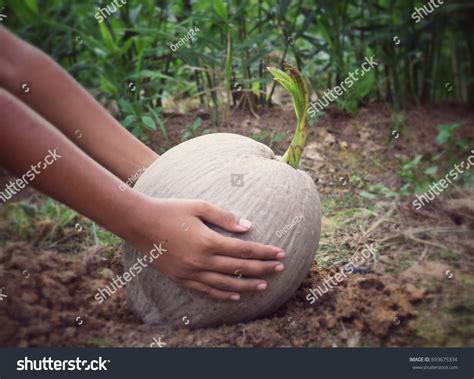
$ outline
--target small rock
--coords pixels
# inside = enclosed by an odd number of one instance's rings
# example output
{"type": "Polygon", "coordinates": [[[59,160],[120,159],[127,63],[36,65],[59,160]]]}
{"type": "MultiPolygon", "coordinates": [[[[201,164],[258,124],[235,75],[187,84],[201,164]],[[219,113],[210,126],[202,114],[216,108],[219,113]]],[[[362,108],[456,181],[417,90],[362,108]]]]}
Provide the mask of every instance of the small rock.
{"type": "Polygon", "coordinates": [[[250,119],[245,119],[241,121],[240,126],[241,128],[245,129],[253,125],[252,124],[252,123],[250,119]]]}
{"type": "Polygon", "coordinates": [[[408,298],[410,302],[414,302],[419,301],[423,298],[425,290],[415,287],[413,284],[410,283],[406,286],[405,290],[407,293],[408,298]]]}
{"type": "Polygon", "coordinates": [[[59,279],[62,283],[67,284],[68,284],[74,281],[75,278],[76,280],[77,275],[78,274],[74,272],[69,270],[67,270],[59,273],[59,279]]]}
{"type": "Polygon", "coordinates": [[[323,141],[323,144],[326,145],[331,145],[335,143],[336,141],[335,137],[331,134],[329,132],[323,141]]]}
{"type": "Polygon", "coordinates": [[[240,126],[242,129],[246,129],[252,127],[256,128],[259,126],[259,122],[257,120],[249,119],[245,119],[241,121],[240,126]]]}
{"type": "Polygon", "coordinates": [[[304,158],[307,158],[316,161],[324,161],[324,160],[318,152],[319,147],[317,143],[312,143],[305,147],[304,151],[303,149],[303,154],[304,158]]]}
{"type": "Polygon", "coordinates": [[[111,279],[115,276],[113,271],[111,269],[107,268],[103,268],[100,272],[100,276],[105,277],[103,278],[111,279]]]}

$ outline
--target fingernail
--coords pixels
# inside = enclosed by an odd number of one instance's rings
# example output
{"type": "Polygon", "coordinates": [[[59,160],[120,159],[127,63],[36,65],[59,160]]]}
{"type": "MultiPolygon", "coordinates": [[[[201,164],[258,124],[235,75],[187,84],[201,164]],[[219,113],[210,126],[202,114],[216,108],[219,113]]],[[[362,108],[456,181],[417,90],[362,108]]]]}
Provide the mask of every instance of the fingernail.
{"type": "Polygon", "coordinates": [[[267,284],[264,282],[260,283],[259,283],[256,288],[257,288],[257,290],[261,291],[266,289],[267,288],[267,284]]]}
{"type": "Polygon", "coordinates": [[[284,266],[283,264],[279,264],[275,267],[275,271],[280,272],[284,270],[284,266]]]}
{"type": "Polygon", "coordinates": [[[252,225],[251,222],[243,218],[240,218],[239,221],[239,225],[246,229],[250,229],[251,225],[252,225]]]}
{"type": "Polygon", "coordinates": [[[240,300],[240,295],[236,294],[230,296],[231,300],[237,301],[240,300]]]}
{"type": "Polygon", "coordinates": [[[279,252],[276,256],[277,259],[282,259],[287,255],[283,252],[279,252]]]}

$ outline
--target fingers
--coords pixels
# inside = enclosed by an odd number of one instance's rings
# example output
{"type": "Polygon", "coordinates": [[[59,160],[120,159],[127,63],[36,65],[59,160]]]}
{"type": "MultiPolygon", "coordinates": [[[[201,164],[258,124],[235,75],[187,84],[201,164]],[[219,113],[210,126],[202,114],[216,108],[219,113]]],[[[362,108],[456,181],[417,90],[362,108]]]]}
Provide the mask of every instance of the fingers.
{"type": "Polygon", "coordinates": [[[215,232],[215,245],[214,252],[217,254],[238,258],[249,259],[274,260],[282,260],[285,256],[284,251],[280,248],[273,246],[247,241],[243,241],[236,238],[224,237],[215,232]]]}
{"type": "Polygon", "coordinates": [[[257,279],[247,279],[239,278],[208,271],[199,273],[195,277],[195,279],[200,282],[219,291],[231,292],[235,293],[248,292],[258,292],[263,291],[267,288],[267,284],[265,281],[257,279]]]}
{"type": "Polygon", "coordinates": [[[240,300],[240,295],[237,293],[230,292],[217,289],[200,282],[192,280],[185,280],[181,284],[190,289],[206,294],[211,297],[218,300],[235,301],[240,300]]]}
{"type": "Polygon", "coordinates": [[[229,211],[217,207],[212,204],[205,201],[196,201],[196,214],[208,222],[218,226],[228,231],[235,232],[244,232],[248,231],[251,227],[251,222],[243,218],[240,218],[235,214],[229,211]]]}
{"type": "Polygon", "coordinates": [[[284,264],[278,261],[264,261],[249,259],[240,259],[218,255],[216,255],[209,259],[209,267],[208,269],[218,273],[233,275],[240,275],[246,277],[259,277],[284,270],[284,264]]]}
{"type": "Polygon", "coordinates": [[[181,284],[188,288],[204,293],[213,298],[221,300],[225,300],[236,301],[240,300],[239,292],[257,292],[264,291],[267,287],[266,282],[258,279],[240,279],[212,272],[202,272],[194,276],[196,280],[183,280],[181,284]]]}

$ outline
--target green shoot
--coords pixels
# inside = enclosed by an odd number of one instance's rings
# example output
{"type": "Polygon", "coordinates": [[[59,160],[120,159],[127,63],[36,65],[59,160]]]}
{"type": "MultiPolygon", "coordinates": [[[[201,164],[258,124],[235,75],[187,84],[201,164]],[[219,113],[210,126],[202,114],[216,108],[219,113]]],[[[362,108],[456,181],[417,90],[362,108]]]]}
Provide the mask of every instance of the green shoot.
{"type": "Polygon", "coordinates": [[[306,140],[307,136],[308,128],[306,121],[307,112],[309,104],[308,89],[305,81],[296,68],[288,64],[284,63],[285,72],[275,67],[267,67],[267,68],[273,76],[275,80],[281,84],[291,95],[294,108],[297,120],[296,130],[290,145],[288,149],[282,157],[282,161],[296,169],[298,167],[306,140]]]}

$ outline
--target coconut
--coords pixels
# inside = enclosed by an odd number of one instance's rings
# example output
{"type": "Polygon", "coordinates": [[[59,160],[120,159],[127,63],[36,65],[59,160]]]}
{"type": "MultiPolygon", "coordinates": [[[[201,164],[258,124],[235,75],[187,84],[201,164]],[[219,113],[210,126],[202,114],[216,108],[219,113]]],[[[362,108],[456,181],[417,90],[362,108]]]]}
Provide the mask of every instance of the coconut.
{"type": "MultiPolygon", "coordinates": [[[[204,327],[242,322],[265,316],[273,312],[288,300],[301,284],[311,267],[319,241],[321,224],[321,216],[319,196],[313,180],[304,172],[295,168],[298,164],[306,137],[307,129],[304,116],[307,108],[307,93],[295,105],[298,121],[298,127],[290,147],[282,159],[278,159],[270,148],[249,138],[235,134],[223,133],[210,134],[187,141],[167,151],[148,168],[135,185],[136,190],[155,198],[203,199],[223,209],[230,210],[253,223],[248,233],[232,233],[212,225],[208,225],[222,235],[281,247],[285,252],[285,271],[264,276],[268,285],[266,291],[242,294],[239,302],[219,301],[180,286],[166,278],[154,267],[148,266],[128,284],[126,289],[128,302],[134,312],[146,323],[162,326],[181,324],[189,319],[191,327],[204,327]]],[[[132,245],[125,244],[124,265],[128,271],[141,255],[132,245]]],[[[286,85],[293,77],[284,78],[284,86],[291,91],[286,85]]],[[[290,73],[299,77],[299,73],[290,70],[290,73]]],[[[278,75],[287,75],[279,70],[278,75]]],[[[242,275],[236,271],[237,278],[242,275]]],[[[172,250],[164,254],[173,254],[172,250]]]]}
{"type": "MultiPolygon", "coordinates": [[[[181,323],[185,315],[195,327],[202,327],[225,323],[229,324],[249,320],[269,314],[286,302],[303,281],[312,264],[319,240],[321,215],[319,197],[313,180],[304,172],[293,168],[277,159],[270,148],[249,138],[233,134],[219,133],[202,136],[183,143],[169,150],[153,163],[140,178],[135,187],[139,191],[156,198],[202,199],[210,202],[224,209],[231,210],[252,222],[252,229],[245,234],[231,233],[214,226],[210,226],[223,235],[281,247],[286,252],[285,271],[265,276],[268,286],[265,292],[242,294],[240,302],[220,302],[179,286],[172,282],[151,266],[146,267],[127,287],[127,297],[132,309],[146,323],[161,325],[181,323]]],[[[136,249],[126,243],[125,252],[125,270],[130,269],[140,256],[136,249]]],[[[173,254],[171,250],[164,254],[173,254]]]]}

